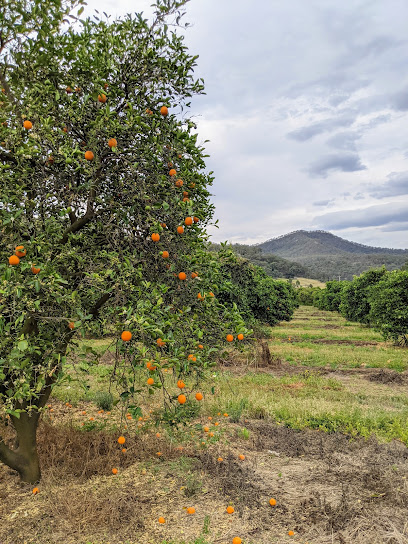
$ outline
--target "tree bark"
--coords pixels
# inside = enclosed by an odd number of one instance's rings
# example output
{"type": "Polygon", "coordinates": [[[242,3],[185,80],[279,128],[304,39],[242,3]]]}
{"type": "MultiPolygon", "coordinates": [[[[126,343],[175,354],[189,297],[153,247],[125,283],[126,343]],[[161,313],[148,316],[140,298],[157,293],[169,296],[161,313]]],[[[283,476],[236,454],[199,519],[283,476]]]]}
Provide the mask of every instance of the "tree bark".
{"type": "Polygon", "coordinates": [[[40,465],[39,460],[36,442],[36,436],[39,418],[39,413],[30,414],[26,413],[21,413],[19,419],[12,415],[11,419],[17,435],[18,446],[15,450],[11,450],[0,437],[0,461],[18,472],[22,481],[33,484],[37,483],[41,477],[40,465]]]}

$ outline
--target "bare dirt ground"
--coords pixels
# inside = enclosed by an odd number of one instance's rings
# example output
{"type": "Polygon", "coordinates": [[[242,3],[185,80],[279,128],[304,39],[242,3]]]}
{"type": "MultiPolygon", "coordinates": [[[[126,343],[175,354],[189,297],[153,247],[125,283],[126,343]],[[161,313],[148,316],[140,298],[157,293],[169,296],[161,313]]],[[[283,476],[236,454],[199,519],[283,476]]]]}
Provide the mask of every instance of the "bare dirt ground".
{"type": "Polygon", "coordinates": [[[202,542],[226,544],[239,534],[244,543],[264,544],[292,542],[306,544],[330,544],[373,543],[404,544],[408,542],[408,447],[397,441],[381,445],[374,439],[350,439],[340,434],[328,434],[317,431],[296,431],[261,420],[246,420],[240,424],[224,423],[225,441],[205,450],[192,446],[180,451],[164,440],[158,442],[148,436],[133,440],[125,457],[121,456],[111,436],[100,433],[67,432],[43,425],[40,435],[40,448],[44,466],[44,476],[40,494],[32,496],[30,486],[19,484],[15,475],[4,466],[0,467],[0,543],[5,544],[80,544],[194,542],[202,535],[202,542]],[[250,431],[250,440],[237,439],[237,432],[243,426],[250,431]],[[115,477],[109,474],[111,466],[118,466],[120,473],[115,477]],[[194,505],[197,513],[189,517],[185,508],[194,505]],[[229,503],[236,509],[233,515],[226,514],[225,509],[229,503]],[[159,515],[166,517],[166,525],[156,523],[159,515]],[[268,504],[271,496],[278,502],[274,508],[268,504]],[[238,460],[238,453],[245,453],[245,461],[238,460]],[[159,459],[156,455],[158,446],[163,454],[159,459]],[[296,533],[292,538],[287,535],[290,529],[296,533]]]}

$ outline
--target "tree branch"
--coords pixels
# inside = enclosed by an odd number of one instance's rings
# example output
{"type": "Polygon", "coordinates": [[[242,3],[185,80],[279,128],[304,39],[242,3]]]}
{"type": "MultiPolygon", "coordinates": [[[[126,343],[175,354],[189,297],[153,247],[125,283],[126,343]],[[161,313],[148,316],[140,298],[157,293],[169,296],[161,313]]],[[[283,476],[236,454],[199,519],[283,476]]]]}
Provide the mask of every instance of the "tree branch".
{"type": "Polygon", "coordinates": [[[99,310],[109,299],[112,295],[112,293],[105,293],[97,302],[94,306],[90,311],[90,315],[91,314],[95,317],[97,314],[99,310]]]}

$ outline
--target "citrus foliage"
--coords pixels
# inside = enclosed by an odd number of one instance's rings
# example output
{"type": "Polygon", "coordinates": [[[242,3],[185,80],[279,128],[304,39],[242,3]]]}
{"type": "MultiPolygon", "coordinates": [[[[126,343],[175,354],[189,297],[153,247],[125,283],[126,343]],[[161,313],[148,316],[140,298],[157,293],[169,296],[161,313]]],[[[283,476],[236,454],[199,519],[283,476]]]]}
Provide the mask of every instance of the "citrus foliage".
{"type": "MultiPolygon", "coordinates": [[[[203,81],[193,77],[196,57],[189,55],[180,35],[170,30],[166,20],[178,26],[184,1],[157,0],[155,20],[150,24],[138,14],[114,21],[88,19],[70,27],[71,10],[82,1],[33,0],[15,3],[4,12],[1,49],[0,154],[2,173],[0,183],[0,403],[16,430],[20,446],[13,452],[0,439],[0,459],[18,471],[24,480],[36,481],[40,476],[35,447],[35,431],[40,413],[55,383],[63,377],[64,363],[79,331],[85,335],[97,320],[110,327],[117,339],[115,375],[123,389],[123,399],[137,394],[132,381],[136,369],[153,360],[158,374],[154,387],[161,386],[160,372],[167,366],[178,375],[201,372],[211,359],[212,353],[225,343],[226,333],[248,333],[237,307],[220,303],[214,281],[220,278],[220,265],[206,252],[206,229],[214,211],[209,199],[212,176],[205,173],[204,148],[197,143],[196,127],[184,112],[192,95],[203,93],[203,81]],[[193,359],[187,356],[202,342],[203,348],[193,359]]],[[[169,402],[189,405],[172,393],[169,402]]]]}

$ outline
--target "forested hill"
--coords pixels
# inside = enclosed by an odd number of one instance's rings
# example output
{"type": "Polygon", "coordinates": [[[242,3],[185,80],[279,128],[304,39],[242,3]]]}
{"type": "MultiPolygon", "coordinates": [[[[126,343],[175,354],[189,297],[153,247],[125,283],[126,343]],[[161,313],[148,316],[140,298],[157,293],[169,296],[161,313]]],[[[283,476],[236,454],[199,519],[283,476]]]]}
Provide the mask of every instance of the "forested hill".
{"type": "Polygon", "coordinates": [[[296,261],[301,257],[307,257],[325,255],[338,255],[339,253],[368,254],[388,254],[405,256],[408,260],[408,250],[376,247],[361,244],[349,241],[325,231],[311,231],[299,230],[267,241],[256,245],[266,254],[273,254],[287,259],[291,259],[296,261]]]}

